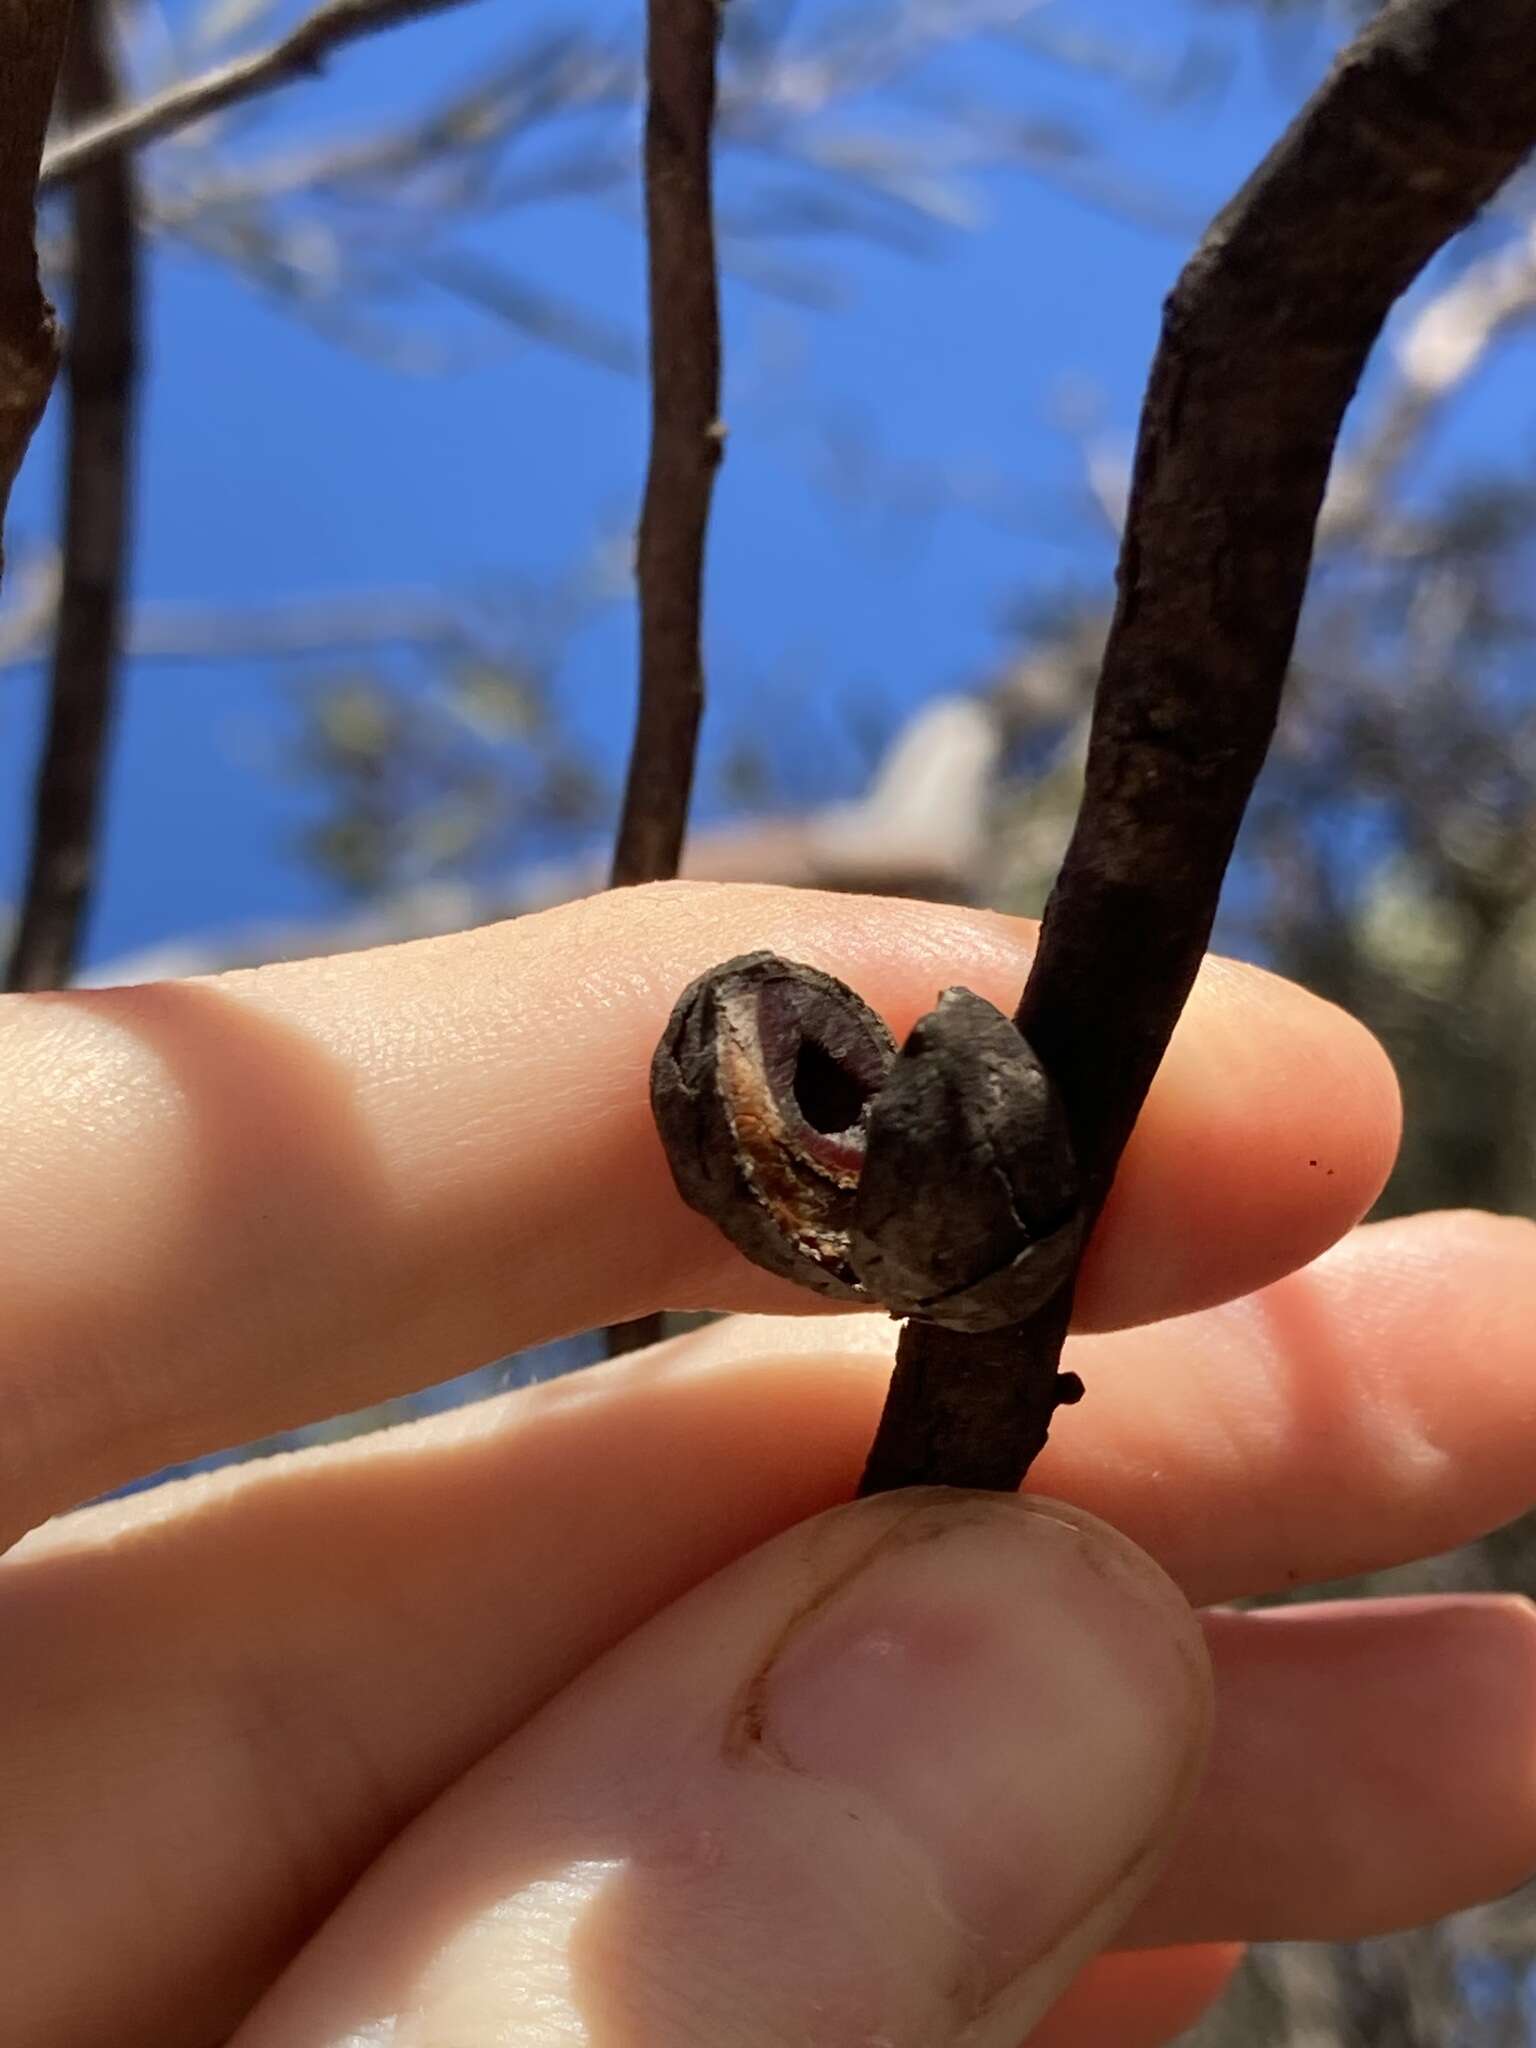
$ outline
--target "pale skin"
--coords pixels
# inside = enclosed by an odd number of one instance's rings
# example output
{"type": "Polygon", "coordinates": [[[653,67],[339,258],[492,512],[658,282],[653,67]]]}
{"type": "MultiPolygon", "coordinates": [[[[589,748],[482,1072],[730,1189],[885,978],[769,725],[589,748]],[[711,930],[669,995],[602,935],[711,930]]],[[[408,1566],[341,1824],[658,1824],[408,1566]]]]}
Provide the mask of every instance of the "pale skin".
{"type": "MultiPolygon", "coordinates": [[[[820,1958],[771,1919],[798,1881],[766,1885],[731,1938],[772,1953],[760,2009],[716,2022],[654,2018],[623,1932],[542,1921],[588,2031],[548,2032],[463,1903],[544,1883],[549,1797],[581,1843],[634,1850],[645,1775],[687,1784],[686,1719],[736,1638],[774,1628],[785,1583],[866,1531],[924,1528],[951,1509],[885,1501],[802,1528],[850,1495],[878,1411],[894,1331],[882,1319],[841,1317],[750,1268],[673,1194],[645,1101],[649,1053],[677,989],[714,961],[763,945],[841,975],[901,1030],[953,980],[1008,1006],[1028,966],[1032,928],[974,912],[774,891],[667,885],[441,941],[195,983],[1,1002],[0,1489],[0,1882],[8,2024],[25,2048],[256,2048],[398,2038],[355,2029],[451,1972],[452,2009],[402,2048],[589,2039],[605,2048],[877,2038],[788,2011],[831,2012],[863,1967],[852,1926],[820,1958]],[[686,1304],[756,1312],[640,1357],[463,1413],[91,1507],[78,1503],[166,1463],[381,1400],[562,1332],[686,1304]]],[[[1088,1257],[1072,1363],[1089,1384],[1029,1480],[1068,1511],[979,1504],[976,1543],[1052,1540],[1084,1510],[1125,1532],[1177,1586],[1145,1571],[1147,1687],[1164,1645],[1200,1635],[1187,1610],[1375,1568],[1467,1541],[1536,1499],[1536,1237],[1528,1224],[1464,1213],[1356,1228],[1391,1167],[1399,1104],[1386,1059],[1359,1025],[1270,976],[1211,961],[1185,1014],[1088,1257]]],[[[1168,1815],[1193,1800],[1169,1859],[1091,1924],[1070,1961],[1108,1942],[1030,2038],[1054,2048],[1153,2048],[1216,1994],[1243,1939],[1346,1936],[1417,1922],[1511,1887],[1536,1864],[1536,1628],[1523,1601],[1451,1597],[1375,1608],[1206,1617],[1215,1730],[1201,1770],[1204,1664],[1167,1709],[1168,1815]]],[[[897,1874],[871,1908],[921,1977],[928,1940],[897,1874]]],[[[646,1971],[673,1940],[716,1997],[712,1931],[648,1929],[646,1971]]]]}

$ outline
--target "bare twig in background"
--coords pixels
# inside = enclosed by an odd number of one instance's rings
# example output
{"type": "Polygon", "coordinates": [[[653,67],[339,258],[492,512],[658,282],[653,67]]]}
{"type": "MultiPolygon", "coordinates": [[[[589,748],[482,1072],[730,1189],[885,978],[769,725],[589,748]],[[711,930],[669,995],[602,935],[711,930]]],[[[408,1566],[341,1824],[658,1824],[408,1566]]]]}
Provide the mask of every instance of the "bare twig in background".
{"type": "MultiPolygon", "coordinates": [[[[32,844],[21,910],[7,973],[8,988],[57,987],[68,981],[77,958],[93,875],[104,760],[120,646],[132,479],[132,430],[137,366],[138,252],[131,166],[124,158],[108,159],[79,181],[74,197],[74,292],[65,360],[67,392],[65,526],[58,626],[51,673],[48,724],[35,794],[32,844]]],[[[77,0],[61,81],[65,104],[85,117],[113,104],[116,94],[107,0],[77,0]]]]}
{"type": "Polygon", "coordinates": [[[646,211],[651,329],[652,440],[638,550],[641,696],[613,862],[616,887],[676,874],[685,833],[703,691],[700,639],[705,540],[714,477],[721,458],[719,312],[711,191],[711,153],[719,15],[717,0],[649,0],[648,97],[645,140],[646,211]]]}
{"type": "MultiPolygon", "coordinates": [[[[991,114],[951,95],[939,112],[946,145],[920,166],[911,151],[893,140],[877,146],[871,134],[807,136],[807,126],[835,104],[893,87],[901,75],[960,40],[987,36],[1029,48],[1067,68],[1103,72],[1107,51],[1094,49],[1085,38],[1064,38],[1040,24],[1038,0],[983,0],[961,7],[939,0],[886,0],[886,4],[834,22],[814,43],[783,53],[771,37],[753,42],[744,28],[736,35],[736,83],[720,100],[720,131],[771,157],[795,158],[894,201],[902,198],[920,212],[954,207],[954,193],[942,190],[942,170],[1016,160],[1060,181],[1092,203],[1136,219],[1169,210],[1140,180],[1119,182],[1094,174],[1083,139],[1055,122],[1021,120],[1015,111],[991,114]]],[[[231,59],[60,139],[43,157],[41,188],[51,190],[111,152],[142,147],[316,71],[342,45],[402,22],[464,4],[464,0],[328,0],[269,48],[231,59]]],[[[588,36],[535,36],[534,44],[565,43],[570,53],[597,60],[627,103],[632,65],[588,36]]],[[[623,184],[623,149],[583,150],[581,164],[566,166],[575,183],[623,184]]],[[[1167,92],[1173,82],[1143,65],[1125,80],[1167,92]]]]}
{"type": "Polygon", "coordinates": [[[38,187],[44,191],[80,176],[83,172],[235,104],[319,71],[330,54],[346,43],[410,20],[462,4],[462,0],[329,0],[267,49],[234,59],[194,78],[178,81],[150,99],[111,115],[96,117],[81,107],[76,116],[82,125],[45,152],[38,187]]]}
{"type": "MultiPolygon", "coordinates": [[[[644,153],[650,320],[651,448],[637,553],[640,649],[639,703],[611,870],[612,885],[624,886],[676,876],[685,840],[703,698],[701,623],[705,548],[712,489],[721,457],[719,303],[712,197],[712,148],[720,19],[719,0],[648,0],[647,101],[644,153]]],[[[647,1316],[609,1329],[610,1356],[656,1341],[663,1331],[659,1317],[647,1316]]]]}
{"type": "MultiPolygon", "coordinates": [[[[1233,842],[1275,724],[1336,436],[1369,352],[1394,302],[1440,246],[1471,219],[1536,144],[1536,0],[1396,0],[1363,32],[1258,171],[1210,228],[1171,295],[1144,405],[1119,575],[1119,598],[1097,691],[1083,802],[1018,1013],[1018,1024],[1062,1095],[1092,1218],[1096,1214],[1200,965],[1233,842]]],[[[997,1432],[1011,1429],[1019,1474],[1045,1441],[1072,1283],[1032,1319],[998,1336],[967,1338],[909,1321],[864,1484],[866,1492],[917,1483],[1006,1484],[997,1432]]]]}
{"type": "Polygon", "coordinates": [[[5,118],[0,123],[0,527],[17,471],[48,398],[56,369],[57,343],[51,310],[40,288],[34,236],[38,164],[54,95],[69,12],[61,0],[9,0],[0,11],[0,79],[4,80],[5,118]]]}
{"type": "Polygon", "coordinates": [[[1417,312],[1396,345],[1396,379],[1381,413],[1350,459],[1338,466],[1330,482],[1318,535],[1320,544],[1358,535],[1373,517],[1389,484],[1448,396],[1473,374],[1497,339],[1511,327],[1536,318],[1536,219],[1531,219],[1513,240],[1474,262],[1417,312]]]}
{"type": "MultiPolygon", "coordinates": [[[[346,652],[409,648],[444,654],[485,655],[516,627],[526,635],[526,617],[500,605],[477,603],[477,594],[388,586],[300,599],[287,604],[251,607],[147,601],[136,605],[123,633],[126,657],[138,661],[210,664],[256,659],[309,661],[346,652]]],[[[58,614],[60,565],[50,551],[37,553],[16,565],[12,602],[0,609],[0,674],[37,664],[43,657],[58,614]]],[[[556,588],[535,627],[546,635],[569,626],[584,607],[584,590],[556,588]]]]}
{"type": "MultiPolygon", "coordinates": [[[[273,49],[169,86],[111,118],[112,146],[179,145],[142,149],[140,228],[232,271],[330,342],[403,370],[440,370],[484,346],[475,333],[485,315],[518,336],[627,371],[641,354],[628,332],[461,239],[493,218],[551,201],[580,200],[629,217],[634,199],[629,111],[640,100],[644,73],[623,22],[601,32],[572,23],[524,31],[421,113],[380,115],[357,132],[228,151],[232,119],[301,38],[383,24],[384,13],[369,0],[323,7],[273,49]],[[451,348],[438,320],[404,319],[401,305],[426,285],[481,316],[451,348]]],[[[716,106],[716,146],[731,150],[748,187],[716,214],[722,264],[765,291],[808,305],[827,305],[841,286],[843,269],[805,252],[806,243],[849,234],[912,252],[974,218],[973,181],[1007,165],[1045,178],[1090,204],[1143,220],[1152,201],[1144,180],[1118,181],[1080,123],[989,107],[985,94],[942,89],[925,72],[971,36],[1038,48],[1048,62],[1101,70],[1092,51],[1039,39],[1038,0],[879,0],[791,35],[775,20],[764,34],[750,3],[725,15],[733,54],[716,106]],[[861,103],[875,97],[900,105],[899,127],[872,120],[861,103]]],[[[86,138],[67,137],[44,167],[50,183],[87,158],[86,138]]],[[[170,53],[142,9],[135,35],[161,67],[170,53]]],[[[43,240],[44,274],[63,263],[57,235],[43,240]]],[[[252,10],[210,8],[217,33],[252,10]]]]}

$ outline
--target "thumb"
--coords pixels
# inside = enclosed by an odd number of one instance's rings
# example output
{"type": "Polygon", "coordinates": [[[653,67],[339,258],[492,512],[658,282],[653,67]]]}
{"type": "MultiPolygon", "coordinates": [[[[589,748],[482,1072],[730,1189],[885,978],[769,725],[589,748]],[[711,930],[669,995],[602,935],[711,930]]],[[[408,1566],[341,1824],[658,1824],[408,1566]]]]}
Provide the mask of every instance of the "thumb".
{"type": "Polygon", "coordinates": [[[1181,1817],[1203,1757],[1210,1687],[1199,1633],[1181,1596],[1145,1556],[1093,1518],[1046,1501],[933,1491],[870,1499],[797,1528],[716,1576],[619,1645],[424,1814],[359,1886],[238,2035],[236,2048],[507,2048],[585,2042],[608,2048],[852,2048],[1012,2048],[1146,1890],[1181,1817]]]}

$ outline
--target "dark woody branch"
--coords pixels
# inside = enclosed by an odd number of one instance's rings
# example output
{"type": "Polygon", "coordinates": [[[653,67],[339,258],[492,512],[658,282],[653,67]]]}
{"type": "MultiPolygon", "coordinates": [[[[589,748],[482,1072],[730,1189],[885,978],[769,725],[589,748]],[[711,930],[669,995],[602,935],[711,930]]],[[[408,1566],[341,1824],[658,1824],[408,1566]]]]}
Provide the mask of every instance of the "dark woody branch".
{"type": "Polygon", "coordinates": [[[1342,418],[1391,306],[1445,242],[1467,224],[1536,144],[1536,0],[1396,0],[1363,32],[1264,163],[1211,226],[1170,296],[1142,414],[1113,618],[1096,696],[1084,795],[1017,1020],[1060,1089],[1094,1207],[1102,1198],[1201,961],[1229,854],[1273,731],[1310,565],[1314,531],[1342,418]]]}
{"type": "MultiPolygon", "coordinates": [[[[647,0],[647,93],[644,160],[650,323],[651,446],[637,550],[640,650],[638,711],[612,861],[611,883],[623,886],[676,877],[686,834],[704,692],[701,639],[705,548],[715,473],[721,461],[719,305],[712,190],[712,155],[721,0],[647,0]]],[[[616,1356],[654,1341],[663,1333],[661,1317],[649,1316],[610,1329],[607,1350],[616,1356]]]]}
{"type": "Polygon", "coordinates": [[[53,316],[39,283],[34,230],[39,163],[55,90],[70,12],[62,0],[8,0],[0,9],[0,69],[5,105],[0,127],[0,526],[12,485],[51,390],[58,354],[53,316]]]}
{"type": "MultiPolygon", "coordinates": [[[[874,1303],[891,1260],[870,1258],[898,1240],[907,1269],[896,1307],[909,1314],[924,1277],[909,1270],[926,1240],[931,1295],[908,1320],[863,1491],[920,1483],[1014,1487],[1044,1443],[1054,1408],[1082,1391],[1059,1367],[1077,1261],[1201,962],[1235,836],[1273,731],[1341,418],[1391,306],[1437,250],[1472,217],[1536,144],[1536,0],[1394,0],[1351,46],[1275,150],[1213,224],[1170,295],[1146,398],[1118,575],[1118,602],[1097,690],[1084,797],[1015,1024],[1050,1097],[1027,1114],[1025,1069],[1004,1084],[982,1058],[996,1038],[991,1020],[950,1003],[923,1022],[878,1083],[842,1100],[837,1163],[853,1224],[828,1250],[874,1303]],[[958,1255],[990,1260],[1017,1319],[986,1329],[956,1318],[949,1290],[958,1255]],[[1014,1203],[1018,1232],[999,1227],[998,1172],[1015,1189],[1036,1185],[1039,1222],[1014,1203]],[[866,1179],[905,1185],[904,1214],[887,1202],[871,1220],[866,1179]],[[1061,1199],[1076,1202],[1076,1242],[1063,1275],[1061,1199]],[[998,1105],[990,1123],[975,1110],[983,1094],[998,1105]]],[[[655,1066],[657,1110],[685,1196],[699,1102],[724,1085],[731,1139],[760,1209],[764,1157],[779,1171],[786,1148],[751,1157],[742,1133],[760,1133],[759,1088],[741,1084],[742,1066],[763,1058],[774,1113],[790,1133],[818,1117],[801,1084],[802,1052],[763,1040],[761,1019],[737,1027],[716,1065],[679,1063],[676,1019],[655,1066]]],[[[708,1211],[747,1250],[738,1187],[708,1211]]],[[[792,1246],[805,1252],[800,1193],[778,1185],[792,1246]]],[[[827,1173],[825,1157],[804,1143],[788,1149],[801,1173],[827,1173]]],[[[830,1015],[805,1036],[819,1057],[833,1051],[830,1015]]]]}
{"type": "MultiPolygon", "coordinates": [[[[47,725],[36,787],[29,865],[5,984],[14,990],[63,986],[77,962],[94,874],[109,728],[121,646],[132,483],[132,445],[138,345],[139,249],[130,160],[113,156],[81,176],[73,192],[73,295],[66,351],[65,508],[60,593],[51,667],[47,725]]],[[[89,118],[116,103],[116,86],[107,0],[77,0],[61,81],[64,103],[77,118],[89,118]]]]}
{"type": "Polygon", "coordinates": [[[640,677],[638,717],[615,847],[612,881],[617,886],[676,876],[686,828],[703,694],[701,619],[705,543],[712,491],[723,448],[720,418],[720,341],[711,170],[719,15],[718,0],[648,0],[645,196],[649,279],[652,422],[650,457],[639,535],[640,677]]]}

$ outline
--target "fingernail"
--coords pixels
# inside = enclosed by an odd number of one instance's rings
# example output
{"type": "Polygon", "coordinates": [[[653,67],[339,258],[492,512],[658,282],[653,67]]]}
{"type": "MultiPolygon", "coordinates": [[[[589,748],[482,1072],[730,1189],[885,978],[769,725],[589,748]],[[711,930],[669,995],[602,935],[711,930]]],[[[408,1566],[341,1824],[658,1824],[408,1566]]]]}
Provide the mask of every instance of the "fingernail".
{"type": "Polygon", "coordinates": [[[929,1862],[945,1904],[979,1943],[984,1996],[994,1995],[1123,1889],[1128,1913],[1186,1799],[1204,1749],[1209,1679],[1199,1633],[1182,1598],[1148,1559],[1097,1521],[1048,1504],[989,1496],[931,1494],[891,1529],[854,1574],[791,1633],[761,1684],[759,1739],[788,1768],[831,1781],[873,1802],[929,1862]]]}

